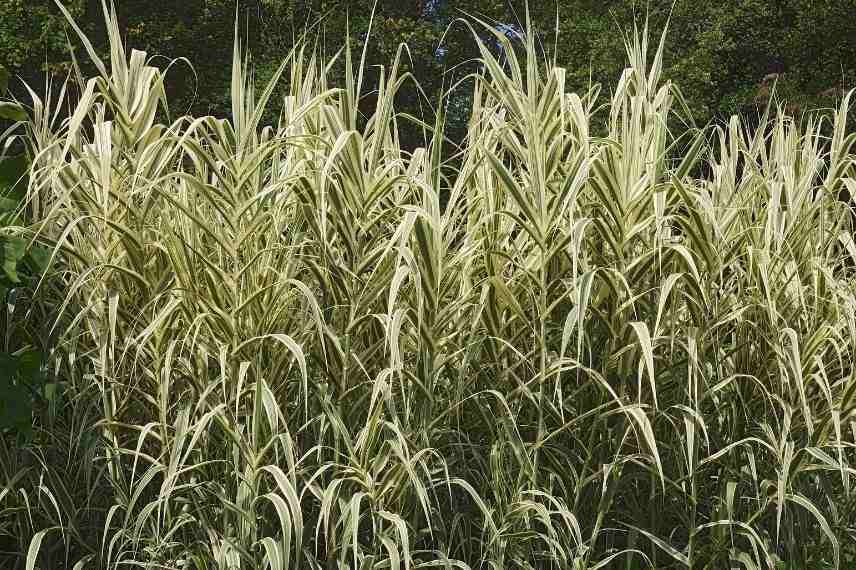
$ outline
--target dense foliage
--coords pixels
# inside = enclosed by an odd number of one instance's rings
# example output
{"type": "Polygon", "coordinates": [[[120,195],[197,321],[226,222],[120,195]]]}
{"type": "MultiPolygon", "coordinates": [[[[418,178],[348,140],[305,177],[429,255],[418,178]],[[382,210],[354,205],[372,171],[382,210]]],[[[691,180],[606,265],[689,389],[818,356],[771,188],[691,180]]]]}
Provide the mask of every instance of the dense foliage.
{"type": "MultiPolygon", "coordinates": [[[[649,14],[653,31],[662,30],[671,13],[670,41],[664,52],[664,77],[680,85],[698,123],[740,112],[745,114],[766,103],[774,82],[795,113],[799,109],[836,106],[844,91],[856,85],[856,0],[725,0],[714,2],[659,0],[548,0],[531,3],[533,32],[537,33],[537,45],[565,69],[568,88],[585,92],[592,81],[613,89],[626,61],[619,31],[649,14]]],[[[119,0],[120,31],[130,43],[152,54],[190,60],[192,67],[180,62],[169,74],[165,86],[174,116],[184,114],[225,116],[229,114],[230,71],[228,66],[236,12],[241,16],[240,32],[254,58],[257,86],[263,86],[309,25],[323,18],[314,30],[322,32],[320,50],[329,57],[340,48],[349,29],[353,38],[364,38],[375,2],[371,0],[119,0]]],[[[475,68],[470,62],[479,55],[466,26],[453,22],[464,14],[477,15],[511,29],[521,29],[525,0],[378,0],[365,72],[374,79],[375,67],[390,62],[401,42],[406,42],[410,50],[401,65],[415,73],[430,97],[475,68]]],[[[43,88],[45,72],[60,79],[72,66],[66,38],[68,28],[53,0],[7,0],[0,4],[0,62],[38,91],[43,88]]],[[[98,0],[61,0],[92,39],[95,48],[102,56],[108,52],[98,0]]],[[[448,135],[457,142],[464,136],[471,101],[465,92],[453,97],[447,119],[448,135]]],[[[398,109],[420,117],[427,103],[414,87],[406,86],[397,94],[398,109]]],[[[420,143],[418,132],[403,128],[403,145],[411,149],[420,143]]],[[[279,108],[276,98],[262,122],[273,124],[279,108]]],[[[340,66],[332,70],[331,78],[341,82],[345,70],[340,66]]],[[[475,30],[487,44],[492,43],[489,30],[475,30]]],[[[24,98],[27,92],[15,81],[15,93],[24,98]]]]}
{"type": "MultiPolygon", "coordinates": [[[[46,344],[37,342],[27,331],[33,327],[32,311],[39,309],[25,297],[28,287],[47,267],[48,250],[28,243],[20,231],[28,222],[22,217],[27,190],[28,157],[24,154],[13,154],[15,134],[27,119],[27,113],[19,104],[9,101],[0,101],[0,119],[11,124],[0,136],[0,227],[0,299],[5,307],[0,320],[0,418],[0,433],[30,434],[34,399],[53,399],[56,384],[49,388],[41,366],[45,354],[41,349],[46,344]],[[23,305],[30,307],[30,315],[20,319],[17,309],[19,296],[23,305]],[[30,321],[30,326],[19,326],[18,320],[30,321]]],[[[9,73],[0,66],[0,93],[6,92],[9,73]]]]}
{"type": "Polygon", "coordinates": [[[626,64],[611,95],[569,89],[572,73],[541,56],[533,34],[520,39],[470,18],[480,69],[434,105],[431,122],[422,124],[396,108],[397,92],[412,83],[402,67],[403,48],[370,79],[362,50],[343,49],[334,62],[299,44],[260,90],[240,45],[233,47],[228,118],[186,115],[165,123],[165,73],[142,51],[127,52],[114,14],[109,19],[109,60],[80,34],[93,74],[31,98],[25,137],[30,166],[20,236],[51,249],[51,270],[28,288],[34,311],[20,325],[50,345],[39,366],[61,398],[35,399],[31,432],[0,435],[0,566],[11,568],[563,568],[847,568],[856,563],[856,501],[854,497],[856,285],[852,211],[843,198],[853,191],[856,136],[847,134],[849,97],[835,111],[796,122],[784,112],[767,115],[758,130],[747,130],[737,117],[716,128],[671,133],[677,91],[663,78],[664,44],[648,46],[648,32],[627,31],[626,64]],[[452,97],[470,105],[461,147],[450,155],[442,137],[452,97]],[[403,127],[419,129],[427,145],[408,150],[398,134],[403,127]],[[274,108],[275,125],[261,124],[274,108]]]}

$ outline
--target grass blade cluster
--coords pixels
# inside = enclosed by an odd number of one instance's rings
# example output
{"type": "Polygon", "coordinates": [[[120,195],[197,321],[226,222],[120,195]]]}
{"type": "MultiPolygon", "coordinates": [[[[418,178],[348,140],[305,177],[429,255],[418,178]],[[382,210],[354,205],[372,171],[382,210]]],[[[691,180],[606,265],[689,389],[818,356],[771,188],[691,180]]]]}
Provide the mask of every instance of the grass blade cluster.
{"type": "MultiPolygon", "coordinates": [[[[32,158],[28,207],[36,240],[52,248],[54,273],[41,290],[57,306],[55,356],[47,363],[67,394],[52,425],[37,424],[35,443],[22,448],[0,439],[0,563],[28,568],[562,568],[777,568],[842,568],[856,562],[856,500],[854,494],[856,290],[852,211],[844,198],[854,191],[854,138],[847,126],[848,97],[837,112],[800,122],[772,112],[751,132],[735,117],[727,125],[673,135],[679,91],[662,78],[662,45],[649,47],[647,30],[626,37],[629,64],[612,95],[567,93],[564,70],[543,63],[530,34],[517,42],[501,32],[481,47],[482,71],[458,89],[473,89],[472,116],[461,152],[448,156],[441,105],[423,147],[407,153],[399,146],[395,95],[410,79],[398,58],[379,74],[373,115],[358,115],[363,73],[347,48],[333,63],[296,47],[264,90],[256,93],[251,66],[235,43],[231,117],[160,119],[167,106],[162,73],[143,52],[124,49],[114,11],[105,8],[112,52],[95,77],[80,79],[71,117],[58,122],[52,103],[34,98],[28,138],[32,158]],[[266,106],[282,103],[277,126],[259,125],[266,106]],[[343,63],[345,85],[328,85],[329,69],[343,63]],[[289,84],[284,101],[270,101],[281,78],[289,84]]],[[[472,20],[482,37],[492,28],[472,20]]]]}

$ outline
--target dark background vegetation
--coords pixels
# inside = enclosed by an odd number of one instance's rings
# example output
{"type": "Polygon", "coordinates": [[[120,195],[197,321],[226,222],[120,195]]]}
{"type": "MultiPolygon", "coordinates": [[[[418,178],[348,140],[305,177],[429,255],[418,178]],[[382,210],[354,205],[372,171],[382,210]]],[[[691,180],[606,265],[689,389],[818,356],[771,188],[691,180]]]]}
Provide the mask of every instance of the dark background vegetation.
{"type": "MultiPolygon", "coordinates": [[[[567,69],[568,89],[585,90],[593,82],[607,89],[616,82],[626,61],[620,32],[649,16],[655,39],[672,13],[666,56],[666,76],[682,88],[696,122],[701,124],[736,113],[747,113],[767,101],[772,84],[791,112],[833,105],[845,90],[856,85],[856,0],[719,0],[714,2],[653,0],[529,0],[535,30],[547,55],[567,69]]],[[[320,50],[330,56],[343,46],[349,29],[357,50],[362,48],[374,0],[115,0],[127,44],[170,60],[184,56],[193,66],[179,63],[169,72],[168,95],[172,114],[227,115],[231,54],[236,12],[241,36],[252,53],[260,84],[268,78],[308,24],[317,24],[320,50]]],[[[401,42],[408,43],[411,60],[408,64],[433,104],[440,89],[473,70],[471,62],[477,55],[469,30],[455,19],[464,14],[479,15],[512,33],[525,19],[525,3],[518,0],[378,0],[368,58],[370,64],[389,64],[401,42]]],[[[68,27],[52,0],[3,0],[0,4],[0,63],[39,92],[44,90],[46,74],[61,80],[72,67],[67,40],[68,27]]],[[[106,44],[100,0],[63,0],[100,49],[106,44]]],[[[461,90],[448,102],[450,138],[460,138],[465,127],[468,90],[461,90]]],[[[426,107],[415,88],[404,89],[397,103],[400,110],[417,115],[426,107]]],[[[12,81],[13,92],[26,102],[26,93],[20,81],[12,81]]],[[[419,139],[418,129],[410,129],[411,136],[419,139]]],[[[81,63],[88,59],[78,46],[81,63]]],[[[418,141],[404,141],[404,146],[418,145],[418,141]]],[[[275,120],[275,107],[267,121],[275,120]]]]}

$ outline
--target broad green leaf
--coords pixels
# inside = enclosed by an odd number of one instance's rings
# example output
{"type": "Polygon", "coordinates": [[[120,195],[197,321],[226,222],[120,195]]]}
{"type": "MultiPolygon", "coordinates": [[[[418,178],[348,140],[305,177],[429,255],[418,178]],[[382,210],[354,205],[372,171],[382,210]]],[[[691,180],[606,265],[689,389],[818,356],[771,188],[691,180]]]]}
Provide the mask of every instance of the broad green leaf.
{"type": "Polygon", "coordinates": [[[36,275],[41,275],[46,271],[50,265],[51,255],[51,251],[48,249],[39,245],[32,245],[25,255],[25,261],[29,269],[36,275]]]}
{"type": "Polygon", "coordinates": [[[6,279],[13,284],[20,284],[20,278],[18,272],[18,267],[25,254],[26,243],[25,239],[13,237],[0,237],[0,251],[3,273],[6,279]]]}
{"type": "Polygon", "coordinates": [[[17,104],[9,102],[0,102],[0,119],[5,119],[15,121],[27,121],[27,114],[21,106],[17,104]]]}

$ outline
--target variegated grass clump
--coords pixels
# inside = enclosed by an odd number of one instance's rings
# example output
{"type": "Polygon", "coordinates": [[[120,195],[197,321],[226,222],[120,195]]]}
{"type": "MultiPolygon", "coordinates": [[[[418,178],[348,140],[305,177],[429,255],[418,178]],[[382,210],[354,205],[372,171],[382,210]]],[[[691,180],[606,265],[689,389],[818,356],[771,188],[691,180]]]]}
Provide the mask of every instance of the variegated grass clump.
{"type": "MultiPolygon", "coordinates": [[[[71,117],[57,122],[54,104],[34,96],[28,138],[34,159],[29,189],[34,238],[54,246],[57,316],[54,372],[69,394],[52,448],[3,449],[0,531],[18,551],[1,555],[12,568],[531,568],[594,569],[601,568],[845,568],[856,561],[856,498],[854,492],[856,289],[852,213],[843,197],[854,191],[854,139],[846,124],[849,96],[837,112],[799,123],[781,113],[766,115],[760,129],[750,133],[736,117],[724,125],[675,136],[669,129],[680,93],[662,77],[662,44],[649,50],[646,31],[626,38],[629,64],[611,97],[567,92],[563,70],[541,61],[531,34],[517,42],[497,31],[502,60],[480,39],[482,71],[457,88],[475,90],[468,135],[455,158],[443,152],[443,100],[426,132],[425,147],[405,153],[399,143],[395,94],[411,78],[400,71],[401,55],[380,73],[374,114],[358,117],[365,57],[354,63],[348,47],[332,62],[298,46],[260,94],[238,43],[234,50],[231,118],[187,117],[161,124],[158,111],[166,108],[162,74],[140,51],[125,52],[114,13],[107,8],[111,60],[103,63],[80,33],[99,74],[80,81],[71,117]],[[277,126],[259,126],[268,105],[282,108],[277,126]],[[327,84],[329,69],[344,64],[345,85],[327,84]],[[284,74],[288,85],[284,101],[270,100],[284,74]]],[[[482,36],[493,28],[471,19],[482,36]]]]}

